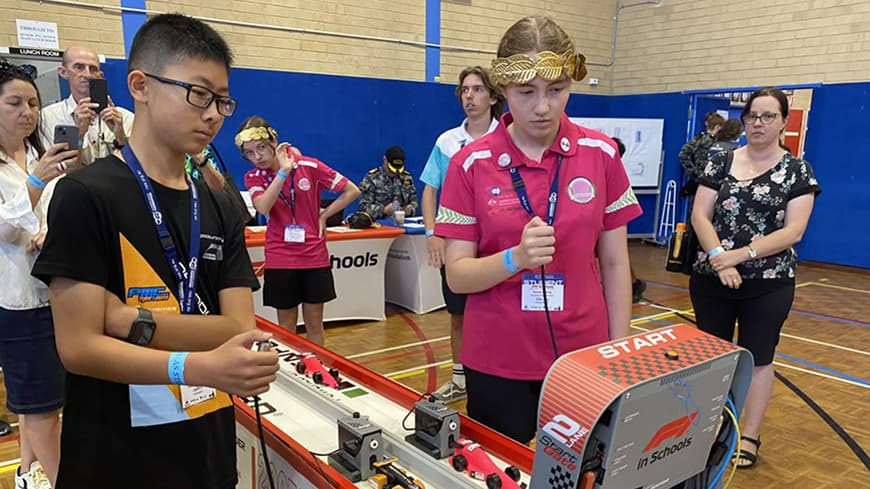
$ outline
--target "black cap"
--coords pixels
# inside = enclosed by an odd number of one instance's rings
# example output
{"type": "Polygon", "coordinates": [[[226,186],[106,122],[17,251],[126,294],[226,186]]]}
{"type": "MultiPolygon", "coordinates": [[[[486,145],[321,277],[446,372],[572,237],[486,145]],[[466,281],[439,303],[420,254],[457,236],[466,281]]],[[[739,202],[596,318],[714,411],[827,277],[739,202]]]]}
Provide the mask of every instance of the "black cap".
{"type": "Polygon", "coordinates": [[[387,162],[395,165],[400,164],[398,165],[404,164],[405,158],[405,152],[401,147],[397,146],[391,146],[386,150],[385,155],[387,162]]]}

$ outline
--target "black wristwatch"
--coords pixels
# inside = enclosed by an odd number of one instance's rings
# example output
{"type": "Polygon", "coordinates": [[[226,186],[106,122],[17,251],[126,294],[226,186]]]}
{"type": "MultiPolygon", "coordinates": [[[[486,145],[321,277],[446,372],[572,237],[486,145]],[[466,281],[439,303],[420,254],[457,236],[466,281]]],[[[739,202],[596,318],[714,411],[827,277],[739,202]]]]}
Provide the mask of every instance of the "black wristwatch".
{"type": "Polygon", "coordinates": [[[153,319],[152,311],[142,308],[138,308],[138,316],[133,322],[127,340],[129,342],[141,346],[147,346],[152,342],[156,329],[156,324],[153,319]]]}

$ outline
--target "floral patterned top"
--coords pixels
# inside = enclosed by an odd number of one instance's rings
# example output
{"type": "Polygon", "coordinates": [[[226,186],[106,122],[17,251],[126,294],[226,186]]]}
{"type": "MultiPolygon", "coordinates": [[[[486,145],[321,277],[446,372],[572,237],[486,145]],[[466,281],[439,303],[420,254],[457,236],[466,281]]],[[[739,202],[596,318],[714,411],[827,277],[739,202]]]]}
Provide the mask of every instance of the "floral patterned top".
{"type": "MultiPolygon", "coordinates": [[[[733,157],[733,151],[724,151],[712,156],[699,179],[699,184],[718,191],[712,222],[724,250],[743,248],[754,240],[784,227],[786,208],[791,199],[811,192],[818,195],[821,191],[811,165],[807,162],[788,153],[767,172],[752,179],[739,180],[730,174],[730,163],[733,157]]],[[[769,279],[794,278],[797,255],[793,247],[774,255],[746,261],[736,267],[743,279],[769,279]]],[[[709,263],[703,250],[699,250],[693,271],[702,275],[717,275],[709,263]]]]}

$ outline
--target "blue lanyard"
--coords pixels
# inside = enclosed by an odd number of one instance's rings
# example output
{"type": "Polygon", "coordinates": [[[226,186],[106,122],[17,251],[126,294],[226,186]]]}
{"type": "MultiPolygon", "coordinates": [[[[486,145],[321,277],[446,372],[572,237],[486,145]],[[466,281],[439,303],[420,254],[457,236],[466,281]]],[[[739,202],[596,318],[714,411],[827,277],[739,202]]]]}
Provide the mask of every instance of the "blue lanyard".
{"type": "MultiPolygon", "coordinates": [[[[563,155],[559,155],[555,170],[555,174],[552,182],[548,200],[548,204],[547,225],[552,226],[554,221],[558,199],[559,181],[559,174],[563,159],[563,155]]],[[[511,167],[509,171],[513,184],[515,190],[522,206],[531,217],[537,216],[530,203],[524,182],[519,172],[517,167],[511,167]]]]}
{"type": "Polygon", "coordinates": [[[176,247],[166,225],[155,194],[149,179],[131,148],[129,143],[122,148],[122,154],[128,166],[135,175],[146,203],[150,210],[161,246],[178,284],[178,295],[181,308],[183,314],[190,314],[195,310],[194,303],[197,282],[200,241],[200,213],[198,193],[195,185],[189,176],[185,176],[191,192],[191,213],[189,261],[187,269],[179,262],[176,247]]]}
{"type": "MultiPolygon", "coordinates": [[[[283,190],[279,192],[279,197],[282,201],[291,211],[293,221],[294,225],[296,221],[295,216],[295,177],[296,167],[290,173],[288,177],[289,183],[289,189],[290,197],[289,202],[285,194],[284,196],[283,190]]],[[[271,185],[274,179],[274,176],[267,176],[268,185],[271,185]]]]}

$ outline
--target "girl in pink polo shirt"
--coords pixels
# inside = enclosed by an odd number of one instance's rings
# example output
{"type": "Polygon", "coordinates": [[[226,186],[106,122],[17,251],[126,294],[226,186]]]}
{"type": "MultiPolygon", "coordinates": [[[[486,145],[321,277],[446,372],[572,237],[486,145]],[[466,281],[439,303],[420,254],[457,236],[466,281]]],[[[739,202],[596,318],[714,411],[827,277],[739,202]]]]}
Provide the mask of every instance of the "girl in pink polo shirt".
{"type": "Polygon", "coordinates": [[[301,302],[303,318],[309,340],[321,345],[325,342],[323,327],[323,305],[336,297],[325,236],[326,220],[344,208],[359,196],[360,191],[355,184],[322,162],[305,156],[285,142],[278,144],[276,131],[260,116],[252,116],[243,123],[234,140],[244,158],[256,167],[245,174],[245,184],[251,193],[253,203],[258,212],[268,216],[265,247],[265,270],[263,296],[264,305],[277,308],[279,325],[295,333],[298,314],[297,307],[301,302]],[[320,209],[321,191],[341,192],[340,196],[325,209],[320,209]]]}
{"type": "Polygon", "coordinates": [[[493,132],[465,146],[450,161],[434,233],[447,239],[447,281],[454,292],[469,294],[465,314],[461,362],[465,366],[469,416],[523,443],[534,437],[538,402],[544,376],[560,354],[627,335],[630,318],[631,296],[626,224],[642,213],[613,141],[602,133],[573,124],[564,113],[572,80],[581,80],[586,75],[585,56],[575,53],[573,43],[558,25],[547,17],[526,17],[505,32],[489,73],[506,97],[510,109],[493,132]]]}

